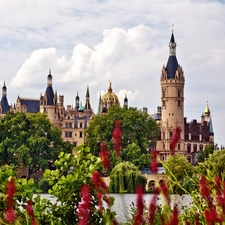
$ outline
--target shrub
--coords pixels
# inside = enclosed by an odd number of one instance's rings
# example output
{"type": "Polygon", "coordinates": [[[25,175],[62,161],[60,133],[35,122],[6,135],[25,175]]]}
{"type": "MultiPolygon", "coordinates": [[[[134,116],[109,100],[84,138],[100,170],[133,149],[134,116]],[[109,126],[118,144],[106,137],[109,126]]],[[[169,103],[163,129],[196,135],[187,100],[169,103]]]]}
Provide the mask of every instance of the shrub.
{"type": "Polygon", "coordinates": [[[43,178],[39,180],[38,184],[38,188],[39,188],[45,193],[49,192],[48,191],[51,187],[49,184],[49,182],[47,178],[43,178]]]}

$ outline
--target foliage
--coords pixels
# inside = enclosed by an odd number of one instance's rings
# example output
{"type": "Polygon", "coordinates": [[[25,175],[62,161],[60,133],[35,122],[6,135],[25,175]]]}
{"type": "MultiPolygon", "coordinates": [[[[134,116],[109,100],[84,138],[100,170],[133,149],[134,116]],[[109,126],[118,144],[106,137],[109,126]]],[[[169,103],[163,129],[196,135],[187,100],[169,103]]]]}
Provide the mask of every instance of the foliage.
{"type": "Polygon", "coordinates": [[[145,186],[146,182],[147,182],[145,177],[142,175],[141,174],[138,169],[135,165],[129,162],[123,162],[119,164],[111,171],[110,176],[110,178],[109,191],[113,193],[124,193],[122,192],[134,193],[137,187],[141,184],[145,186]]]}
{"type": "Polygon", "coordinates": [[[199,155],[198,156],[198,162],[204,162],[208,157],[209,159],[210,154],[213,154],[214,150],[218,150],[218,146],[213,144],[213,143],[206,145],[204,149],[205,150],[200,151],[199,155]]]}
{"type": "MultiPolygon", "coordinates": [[[[118,106],[112,106],[106,114],[96,115],[86,130],[87,136],[85,144],[91,148],[92,152],[96,155],[98,155],[100,151],[100,143],[107,143],[108,149],[111,150],[111,156],[112,154],[113,144],[112,137],[112,133],[114,126],[114,122],[119,119],[121,122],[122,135],[121,148],[126,153],[130,148],[137,153],[136,158],[140,159],[137,166],[142,167],[146,166],[146,162],[144,159],[142,162],[143,156],[141,155],[148,153],[147,149],[148,149],[150,144],[149,141],[154,145],[158,132],[158,126],[154,119],[151,118],[148,114],[134,108],[125,109],[118,106]]],[[[127,155],[125,160],[125,154],[122,155],[122,160],[135,161],[132,154],[130,159],[127,155]]],[[[112,169],[115,165],[116,161],[111,162],[112,169]]]]}
{"type": "MultiPolygon", "coordinates": [[[[56,220],[54,222],[58,224],[63,221],[63,224],[77,224],[79,219],[78,214],[78,209],[79,205],[82,200],[80,194],[81,187],[84,185],[88,185],[90,188],[92,198],[91,199],[91,215],[90,224],[111,224],[112,219],[114,215],[110,210],[104,208],[100,211],[97,207],[98,200],[97,195],[98,193],[92,181],[92,175],[94,171],[98,170],[102,167],[100,158],[95,156],[90,153],[90,148],[82,146],[77,147],[75,156],[71,154],[60,152],[59,159],[55,161],[56,170],[46,170],[44,176],[49,180],[49,184],[53,187],[48,192],[56,198],[56,202],[52,210],[52,214],[56,220]]],[[[106,199],[105,194],[102,199],[106,199]]]]}
{"type": "Polygon", "coordinates": [[[196,188],[197,180],[196,176],[195,169],[186,159],[183,155],[179,154],[174,154],[176,155],[169,156],[165,162],[164,161],[163,166],[165,170],[166,177],[167,175],[169,188],[171,193],[176,194],[186,193],[190,192],[194,189],[196,188]]]}
{"type": "Polygon", "coordinates": [[[203,175],[207,175],[210,174],[211,177],[215,177],[217,176],[221,178],[223,179],[221,180],[225,180],[225,150],[216,150],[218,151],[214,151],[213,154],[209,155],[209,158],[204,161],[203,163],[199,163],[197,166],[197,172],[203,175]]]}
{"type": "Polygon", "coordinates": [[[122,150],[122,157],[123,161],[127,161],[133,163],[136,167],[137,165],[138,169],[142,169],[143,167],[147,167],[149,166],[150,158],[150,154],[144,154],[142,153],[140,148],[137,144],[133,143],[127,145],[127,147],[123,149],[122,150]]]}
{"type": "Polygon", "coordinates": [[[49,185],[49,181],[45,178],[41,178],[38,182],[38,186],[44,193],[48,193],[48,189],[49,190],[51,186],[49,185]]]}
{"type": "Polygon", "coordinates": [[[40,113],[34,114],[29,114],[18,112],[16,113],[12,112],[8,112],[0,121],[0,165],[10,164],[14,165],[18,167],[22,165],[27,169],[27,180],[29,180],[31,174],[40,170],[40,169],[44,170],[51,166],[53,162],[57,159],[60,151],[71,152],[73,146],[63,141],[61,137],[61,132],[59,128],[52,125],[46,115],[40,113]]]}
{"type": "Polygon", "coordinates": [[[34,186],[34,182],[33,179],[32,179],[28,181],[25,179],[17,179],[16,176],[15,172],[15,168],[11,166],[5,165],[0,168],[0,220],[0,224],[7,224],[3,222],[4,220],[5,222],[7,209],[9,209],[9,203],[13,207],[16,212],[16,215],[18,219],[16,224],[27,224],[29,223],[29,219],[27,213],[25,212],[25,208],[27,204],[27,201],[32,199],[33,197],[33,192],[32,190],[34,186]],[[8,183],[12,181],[14,186],[15,184],[15,190],[9,190],[8,183]],[[8,195],[11,193],[11,196],[8,195]],[[18,222],[20,221],[21,223],[18,222]]]}

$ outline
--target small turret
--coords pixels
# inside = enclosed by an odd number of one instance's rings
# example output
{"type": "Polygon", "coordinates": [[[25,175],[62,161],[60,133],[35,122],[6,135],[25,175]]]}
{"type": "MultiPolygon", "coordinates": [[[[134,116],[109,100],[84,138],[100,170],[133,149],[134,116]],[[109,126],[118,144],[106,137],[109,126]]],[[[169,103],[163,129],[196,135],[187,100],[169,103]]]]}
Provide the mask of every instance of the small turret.
{"type": "Polygon", "coordinates": [[[125,94],[124,103],[124,108],[126,108],[127,110],[128,106],[128,101],[127,94],[125,94]]]}
{"type": "Polygon", "coordinates": [[[84,109],[85,107],[85,110],[91,110],[90,100],[89,87],[90,86],[87,86],[86,95],[86,101],[84,109]]]}
{"type": "Polygon", "coordinates": [[[1,104],[0,106],[1,110],[0,110],[2,114],[4,114],[8,112],[10,107],[9,106],[7,98],[7,89],[4,81],[4,84],[2,88],[2,98],[0,104],[1,104]]]}
{"type": "Polygon", "coordinates": [[[78,95],[78,91],[77,94],[77,95],[75,99],[75,107],[77,111],[79,107],[79,105],[80,99],[78,95]]]}

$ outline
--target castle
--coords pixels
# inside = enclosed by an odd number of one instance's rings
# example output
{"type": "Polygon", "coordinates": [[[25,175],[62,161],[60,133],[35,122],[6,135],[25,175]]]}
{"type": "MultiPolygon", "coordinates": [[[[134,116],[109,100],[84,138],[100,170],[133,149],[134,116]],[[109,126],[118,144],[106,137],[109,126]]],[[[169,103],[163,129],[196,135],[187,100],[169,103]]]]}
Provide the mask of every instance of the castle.
{"type": "MultiPolygon", "coordinates": [[[[209,142],[214,142],[214,136],[212,124],[211,113],[207,104],[204,112],[201,117],[201,121],[194,120],[188,123],[186,118],[184,116],[184,89],[185,79],[183,69],[178,63],[176,56],[176,44],[173,32],[172,33],[169,45],[169,58],[166,66],[163,66],[161,74],[161,105],[157,109],[157,113],[151,116],[160,124],[160,136],[157,142],[157,148],[161,160],[165,160],[170,153],[170,140],[173,134],[174,129],[178,126],[181,128],[180,139],[175,150],[178,153],[185,155],[188,160],[194,164],[196,163],[198,154],[209,142]]],[[[39,112],[47,114],[51,122],[59,126],[62,131],[62,137],[65,141],[69,141],[75,146],[85,143],[85,136],[84,132],[86,128],[95,115],[90,104],[90,98],[89,87],[87,87],[85,105],[83,106],[78,95],[75,98],[75,107],[68,105],[65,109],[64,104],[64,96],[60,95],[58,96],[56,91],[53,91],[51,70],[50,69],[47,79],[47,86],[43,96],[42,93],[39,99],[22,98],[18,97],[14,106],[9,106],[7,98],[7,89],[5,85],[2,88],[2,97],[0,107],[0,114],[4,114],[11,110],[18,112],[36,113],[39,112]]],[[[107,110],[114,104],[120,105],[119,100],[115,93],[112,92],[112,83],[110,82],[108,90],[99,100],[98,113],[107,113],[107,110]]],[[[128,108],[128,100],[126,95],[124,101],[124,107],[128,108]]]]}

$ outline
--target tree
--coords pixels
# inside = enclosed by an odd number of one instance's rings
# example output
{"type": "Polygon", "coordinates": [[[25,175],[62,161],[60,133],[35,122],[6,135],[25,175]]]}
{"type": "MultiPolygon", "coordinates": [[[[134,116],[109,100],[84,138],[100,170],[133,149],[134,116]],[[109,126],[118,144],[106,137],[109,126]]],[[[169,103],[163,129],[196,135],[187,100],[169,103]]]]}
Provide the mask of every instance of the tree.
{"type": "MultiPolygon", "coordinates": [[[[110,207],[113,203],[113,199],[107,195],[108,190],[104,192],[102,187],[97,188],[95,183],[93,181],[93,177],[97,170],[99,170],[102,166],[101,159],[91,154],[89,147],[79,146],[76,149],[76,154],[74,155],[62,152],[60,154],[58,160],[55,161],[56,170],[46,170],[44,176],[44,177],[48,179],[51,186],[52,187],[49,191],[50,194],[56,198],[56,203],[52,209],[52,214],[56,220],[52,224],[63,224],[67,225],[74,224],[112,224],[113,218],[115,213],[110,210],[102,205],[100,207],[100,201],[105,203],[107,202],[110,207]],[[91,214],[87,223],[83,222],[78,223],[80,218],[79,214],[81,210],[81,205],[84,205],[85,198],[87,198],[87,196],[82,197],[82,187],[90,187],[83,194],[86,194],[90,192],[89,208],[84,211],[86,215],[91,214]]],[[[102,183],[102,179],[99,177],[100,179],[98,184],[102,183]]]]}
{"type": "Polygon", "coordinates": [[[18,112],[16,113],[12,112],[8,112],[0,121],[0,165],[11,164],[20,167],[21,165],[25,168],[27,168],[27,179],[29,179],[32,173],[39,171],[40,169],[44,170],[51,166],[58,156],[61,151],[71,152],[73,146],[63,141],[61,137],[61,130],[57,127],[51,124],[49,120],[46,115],[40,113],[34,114],[29,114],[18,112]]]}
{"type": "Polygon", "coordinates": [[[139,185],[143,185],[145,187],[147,181],[145,177],[143,176],[135,165],[129,162],[122,162],[114,167],[110,174],[110,178],[109,191],[113,193],[121,193],[125,192],[134,193],[139,185]]]}
{"type": "Polygon", "coordinates": [[[166,161],[162,164],[165,170],[166,177],[167,175],[170,192],[174,194],[178,194],[185,193],[185,189],[188,192],[192,191],[196,186],[197,182],[195,171],[195,169],[186,159],[183,155],[179,154],[175,154],[168,157],[166,161]]]}
{"type": "Polygon", "coordinates": [[[140,148],[137,144],[133,143],[130,143],[126,148],[122,149],[122,157],[124,161],[127,161],[133,163],[136,167],[137,165],[138,169],[142,169],[144,165],[146,167],[150,166],[149,165],[150,159],[150,154],[144,154],[142,153],[140,148]]]}
{"type": "Polygon", "coordinates": [[[218,150],[218,146],[213,144],[213,143],[206,145],[203,151],[200,151],[199,155],[198,156],[198,162],[203,162],[208,158],[210,154],[213,154],[214,150],[218,150]]]}
{"type": "Polygon", "coordinates": [[[210,154],[208,158],[203,162],[199,163],[197,167],[197,171],[202,175],[213,177],[215,177],[217,176],[223,179],[224,182],[225,180],[225,149],[221,150],[218,150],[213,152],[213,154],[210,154]]]}
{"type": "MultiPolygon", "coordinates": [[[[113,144],[112,137],[112,133],[116,119],[121,121],[122,136],[122,140],[121,145],[122,152],[126,153],[128,151],[124,149],[132,148],[134,151],[134,146],[136,146],[137,153],[136,158],[140,158],[144,154],[149,154],[148,149],[150,144],[150,140],[153,145],[156,143],[156,138],[158,134],[158,126],[154,119],[153,119],[146,113],[134,108],[125,109],[118,106],[112,106],[107,113],[95,116],[88,127],[86,131],[87,136],[85,144],[91,148],[92,152],[96,155],[98,155],[100,150],[100,143],[103,142],[107,143],[107,145],[112,155],[113,144]],[[138,147],[140,150],[139,152],[138,147]]],[[[140,162],[137,166],[142,167],[149,165],[144,160],[140,166],[140,162]]],[[[130,160],[128,157],[125,159],[125,154],[122,154],[122,160],[130,160]]]]}

